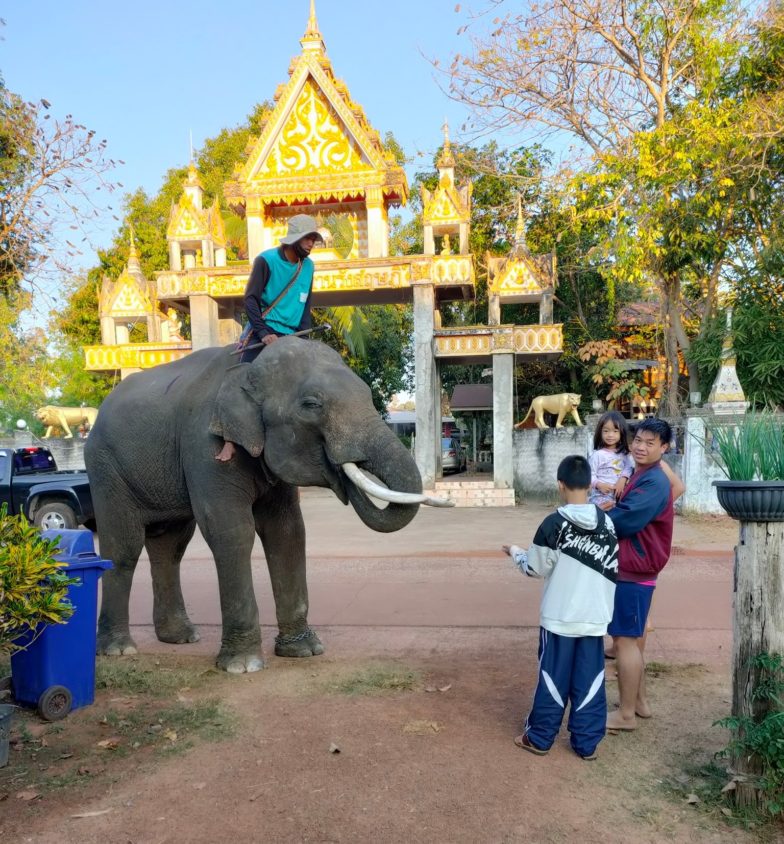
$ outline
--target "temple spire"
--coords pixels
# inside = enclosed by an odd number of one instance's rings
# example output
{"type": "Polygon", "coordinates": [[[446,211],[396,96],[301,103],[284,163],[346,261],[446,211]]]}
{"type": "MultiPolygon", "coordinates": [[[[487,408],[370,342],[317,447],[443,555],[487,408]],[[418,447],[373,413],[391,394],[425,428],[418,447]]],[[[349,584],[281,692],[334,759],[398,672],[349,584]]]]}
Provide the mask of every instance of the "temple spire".
{"type": "Polygon", "coordinates": [[[307,23],[305,33],[301,41],[303,51],[325,52],[325,47],[322,36],[320,32],[315,9],[315,0],[311,0],[309,17],[307,23]]]}
{"type": "Polygon", "coordinates": [[[139,254],[135,242],[133,224],[129,223],[129,249],[127,267],[129,272],[134,272],[141,273],[141,268],[139,254]]]}
{"type": "Polygon", "coordinates": [[[526,238],[525,218],[522,203],[522,193],[518,193],[517,200],[517,222],[515,232],[515,238],[514,251],[518,254],[525,254],[529,253],[526,238]]]}

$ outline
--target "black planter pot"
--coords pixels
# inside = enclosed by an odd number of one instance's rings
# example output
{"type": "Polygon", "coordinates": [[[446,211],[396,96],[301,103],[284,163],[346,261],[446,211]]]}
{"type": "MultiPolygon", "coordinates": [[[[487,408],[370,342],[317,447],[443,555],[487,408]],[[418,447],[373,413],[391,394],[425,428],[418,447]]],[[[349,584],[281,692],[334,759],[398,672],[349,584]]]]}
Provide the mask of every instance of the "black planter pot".
{"type": "Polygon", "coordinates": [[[714,481],[719,502],[726,512],[733,518],[743,521],[778,522],[784,521],[784,481],[714,481]]]}

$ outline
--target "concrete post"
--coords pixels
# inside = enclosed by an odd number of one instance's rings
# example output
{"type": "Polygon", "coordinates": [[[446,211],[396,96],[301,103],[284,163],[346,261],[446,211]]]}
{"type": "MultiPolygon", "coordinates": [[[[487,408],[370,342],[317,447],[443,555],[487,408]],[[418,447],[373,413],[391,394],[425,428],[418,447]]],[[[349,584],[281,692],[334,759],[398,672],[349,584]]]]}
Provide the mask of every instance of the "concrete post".
{"type": "Polygon", "coordinates": [[[488,325],[501,325],[501,308],[500,297],[496,294],[492,294],[488,293],[488,325]]]}
{"type": "Polygon", "coordinates": [[[553,323],[553,301],[554,293],[552,287],[543,292],[542,298],[540,302],[540,312],[539,323],[545,325],[549,325],[553,323]]]}
{"type": "Polygon", "coordinates": [[[218,304],[215,300],[205,294],[198,294],[189,296],[191,321],[192,351],[219,345],[218,304]]]}
{"type": "Polygon", "coordinates": [[[434,352],[434,329],[435,295],[433,286],[430,282],[413,283],[415,386],[416,424],[415,460],[421,474],[424,489],[433,489],[436,480],[440,447],[441,412],[440,397],[436,395],[437,381],[437,370],[434,352]]]}
{"type": "Polygon", "coordinates": [[[493,446],[494,486],[499,489],[510,489],[514,487],[513,433],[513,389],[514,353],[511,349],[493,352],[493,446]]]}

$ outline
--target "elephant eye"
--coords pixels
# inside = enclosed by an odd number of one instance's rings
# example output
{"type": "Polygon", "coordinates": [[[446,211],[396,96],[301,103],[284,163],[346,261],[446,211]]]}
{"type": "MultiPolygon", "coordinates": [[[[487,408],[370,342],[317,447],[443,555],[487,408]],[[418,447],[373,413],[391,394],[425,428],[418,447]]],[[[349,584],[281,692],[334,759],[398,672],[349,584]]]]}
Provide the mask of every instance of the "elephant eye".
{"type": "Polygon", "coordinates": [[[317,410],[321,409],[323,405],[321,400],[313,396],[309,396],[302,399],[301,405],[304,409],[311,410],[317,410]]]}

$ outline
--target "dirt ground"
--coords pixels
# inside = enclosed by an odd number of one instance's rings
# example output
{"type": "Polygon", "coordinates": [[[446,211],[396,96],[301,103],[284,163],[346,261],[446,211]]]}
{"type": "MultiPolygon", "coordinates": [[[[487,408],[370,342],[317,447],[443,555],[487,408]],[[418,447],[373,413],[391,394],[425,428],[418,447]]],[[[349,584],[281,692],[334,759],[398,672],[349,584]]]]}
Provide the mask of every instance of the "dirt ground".
{"type": "MultiPolygon", "coordinates": [[[[738,842],[779,839],[777,829],[748,829],[725,815],[710,793],[720,790],[724,773],[712,758],[727,736],[712,723],[729,712],[732,563],[736,524],[724,519],[678,521],[673,559],[657,593],[649,655],[649,684],[655,717],[631,734],[606,737],[595,763],[574,756],[563,733],[548,757],[538,759],[512,744],[532,695],[536,673],[538,586],[518,576],[496,549],[505,541],[526,542],[547,508],[538,504],[512,510],[424,512],[402,534],[384,537],[367,532],[331,499],[318,493],[302,499],[308,527],[311,619],[328,648],[324,656],[304,661],[272,657],[273,627],[262,627],[269,668],[257,674],[232,678],[211,668],[221,632],[208,554],[198,542],[189,552],[186,598],[192,618],[202,626],[202,642],[178,647],[157,644],[150,628],[149,572],[138,571],[131,617],[141,656],[100,662],[97,703],[48,726],[27,712],[17,719],[10,764],[0,771],[0,836],[3,842],[177,844],[181,842],[510,842],[738,842]]],[[[270,621],[269,587],[259,550],[253,560],[263,620],[270,621]]],[[[612,681],[607,690],[611,705],[618,697],[612,681]]]]}

